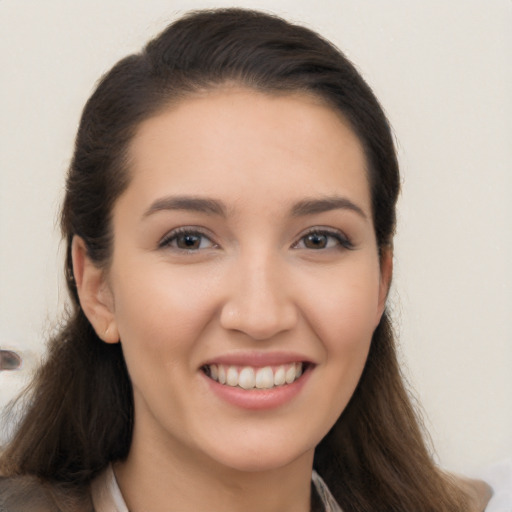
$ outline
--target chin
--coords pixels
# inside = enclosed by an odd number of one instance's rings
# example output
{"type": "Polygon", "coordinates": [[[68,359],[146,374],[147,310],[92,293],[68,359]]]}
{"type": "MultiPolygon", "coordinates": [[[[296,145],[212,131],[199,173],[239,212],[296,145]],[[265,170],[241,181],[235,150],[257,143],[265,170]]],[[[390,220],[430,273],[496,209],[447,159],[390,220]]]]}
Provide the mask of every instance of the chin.
{"type": "Polygon", "coordinates": [[[210,457],[222,466],[240,472],[252,473],[274,471],[291,465],[295,462],[309,460],[312,465],[315,446],[315,443],[307,443],[302,444],[295,434],[290,434],[287,441],[297,441],[291,445],[283,441],[284,437],[274,440],[257,440],[253,442],[249,439],[244,439],[243,435],[239,437],[240,443],[230,443],[228,450],[223,450],[217,445],[214,450],[210,453],[210,457]]]}
{"type": "Polygon", "coordinates": [[[275,454],[263,453],[260,452],[256,454],[228,457],[227,457],[220,461],[222,465],[231,469],[231,470],[243,473],[261,473],[279,470],[292,464],[302,458],[307,454],[303,454],[292,456],[276,456],[275,454]]]}

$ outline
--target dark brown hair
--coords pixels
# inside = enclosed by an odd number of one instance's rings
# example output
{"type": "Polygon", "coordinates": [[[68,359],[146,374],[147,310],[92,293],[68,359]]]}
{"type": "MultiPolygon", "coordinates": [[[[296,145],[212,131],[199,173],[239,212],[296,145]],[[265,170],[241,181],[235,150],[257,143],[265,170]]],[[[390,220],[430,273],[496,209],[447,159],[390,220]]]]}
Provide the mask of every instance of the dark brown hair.
{"type": "MultiPolygon", "coordinates": [[[[80,308],[73,276],[70,251],[72,236],[79,235],[85,242],[89,255],[98,266],[108,266],[112,247],[111,214],[115,202],[131,181],[126,151],[140,123],[169,105],[195,92],[234,83],[270,94],[300,92],[317,95],[347,120],[364,147],[372,200],[372,214],[379,251],[390,247],[395,230],[395,209],[399,188],[399,172],[391,130],[377,99],[355,68],[338,49],[312,31],[267,14],[237,8],[194,12],[173,23],[138,54],[122,59],[101,81],[85,107],[78,131],[73,159],[69,170],[61,224],[67,247],[66,278],[72,301],[71,317],[50,344],[48,358],[36,377],[27,411],[2,459],[2,470],[10,474],[32,474],[47,480],[84,485],[110,462],[126,457],[130,447],[134,412],[131,386],[120,344],[112,345],[101,342],[80,308]]],[[[398,366],[390,321],[386,312],[373,335],[369,356],[361,380],[348,406],[316,451],[314,465],[326,481],[344,511],[453,511],[466,509],[464,496],[434,465],[425,443],[398,366]]]]}

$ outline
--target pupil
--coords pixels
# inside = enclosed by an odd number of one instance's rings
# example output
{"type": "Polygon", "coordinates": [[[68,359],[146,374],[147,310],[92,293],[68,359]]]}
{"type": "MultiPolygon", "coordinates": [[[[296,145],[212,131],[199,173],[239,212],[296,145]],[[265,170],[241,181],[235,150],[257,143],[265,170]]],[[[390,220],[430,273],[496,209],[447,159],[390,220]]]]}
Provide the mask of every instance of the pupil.
{"type": "Polygon", "coordinates": [[[325,247],[327,242],[327,238],[325,235],[319,234],[311,234],[307,236],[306,242],[306,246],[310,247],[311,248],[321,248],[325,247]]]}
{"type": "Polygon", "coordinates": [[[188,234],[190,235],[183,235],[181,238],[181,247],[186,249],[195,248],[199,247],[200,241],[200,237],[196,235],[192,235],[188,234]]]}

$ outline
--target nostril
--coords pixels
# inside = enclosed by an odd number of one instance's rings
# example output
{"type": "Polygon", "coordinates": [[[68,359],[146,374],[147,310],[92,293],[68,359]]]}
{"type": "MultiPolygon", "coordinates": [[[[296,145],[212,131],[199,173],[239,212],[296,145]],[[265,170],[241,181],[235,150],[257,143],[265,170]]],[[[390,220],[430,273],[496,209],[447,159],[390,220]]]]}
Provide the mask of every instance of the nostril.
{"type": "Polygon", "coordinates": [[[20,355],[13,351],[7,350],[0,350],[0,371],[7,370],[15,370],[21,367],[22,360],[20,355]]]}

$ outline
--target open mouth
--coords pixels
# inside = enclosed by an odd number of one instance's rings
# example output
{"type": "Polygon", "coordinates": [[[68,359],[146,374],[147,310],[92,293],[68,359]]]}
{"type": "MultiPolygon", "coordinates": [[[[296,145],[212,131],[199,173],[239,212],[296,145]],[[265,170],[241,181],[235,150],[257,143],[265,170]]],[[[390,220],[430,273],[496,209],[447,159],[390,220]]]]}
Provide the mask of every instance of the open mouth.
{"type": "Polygon", "coordinates": [[[234,387],[238,387],[246,390],[259,389],[270,389],[291,384],[301,377],[301,376],[308,367],[310,363],[300,362],[295,362],[273,366],[256,367],[250,366],[238,366],[218,364],[207,364],[200,369],[211,379],[223,385],[234,387]]]}

